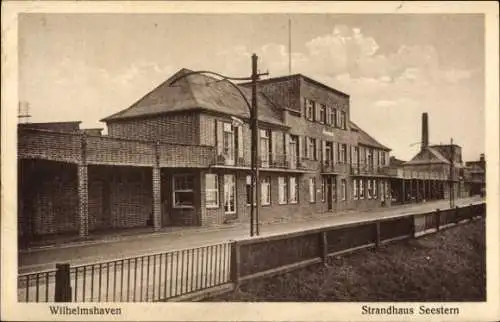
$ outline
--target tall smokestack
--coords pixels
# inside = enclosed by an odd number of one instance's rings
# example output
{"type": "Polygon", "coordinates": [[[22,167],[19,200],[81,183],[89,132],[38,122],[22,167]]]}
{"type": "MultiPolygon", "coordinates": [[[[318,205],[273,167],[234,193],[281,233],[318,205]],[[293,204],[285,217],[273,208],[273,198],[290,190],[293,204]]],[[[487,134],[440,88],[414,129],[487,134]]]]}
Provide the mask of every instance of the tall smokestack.
{"type": "Polygon", "coordinates": [[[423,113],[422,116],[422,134],[421,149],[423,149],[428,146],[429,142],[428,123],[428,115],[427,113],[423,113]]]}

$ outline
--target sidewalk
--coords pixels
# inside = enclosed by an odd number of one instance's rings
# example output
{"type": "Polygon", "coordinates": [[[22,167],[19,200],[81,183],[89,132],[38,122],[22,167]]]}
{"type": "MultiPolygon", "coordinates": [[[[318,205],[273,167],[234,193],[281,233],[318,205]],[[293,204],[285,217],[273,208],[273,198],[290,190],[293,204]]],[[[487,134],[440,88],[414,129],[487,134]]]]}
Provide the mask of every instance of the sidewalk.
{"type": "MultiPolygon", "coordinates": [[[[218,227],[172,228],[153,233],[133,234],[129,233],[98,237],[92,240],[20,251],[18,263],[19,267],[19,273],[26,273],[49,269],[53,269],[58,262],[69,262],[73,265],[80,265],[122,258],[169,251],[177,249],[198,247],[218,243],[249,238],[249,223],[241,224],[226,225],[218,227]]],[[[442,200],[419,204],[410,204],[372,210],[339,212],[335,213],[320,214],[291,222],[285,222],[262,224],[260,231],[262,236],[281,234],[296,231],[363,221],[372,219],[394,217],[419,212],[428,212],[437,208],[444,209],[449,207],[449,200],[442,200]]],[[[462,206],[481,201],[479,196],[456,200],[456,206],[462,206]]]]}

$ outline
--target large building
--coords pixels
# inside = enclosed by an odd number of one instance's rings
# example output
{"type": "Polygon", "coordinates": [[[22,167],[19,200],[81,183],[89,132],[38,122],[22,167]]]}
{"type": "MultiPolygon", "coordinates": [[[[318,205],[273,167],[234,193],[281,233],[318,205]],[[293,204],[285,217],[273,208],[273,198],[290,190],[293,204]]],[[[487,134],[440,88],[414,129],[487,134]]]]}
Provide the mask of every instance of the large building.
{"type": "MultiPolygon", "coordinates": [[[[222,224],[230,221],[248,221],[250,206],[250,142],[249,109],[243,95],[250,101],[250,90],[246,84],[234,88],[230,83],[199,74],[185,75],[190,71],[182,69],[130,107],[103,119],[107,126],[108,135],[101,135],[100,129],[78,130],[78,123],[47,127],[27,124],[19,127],[19,234],[28,241],[45,235],[65,233],[85,237],[94,231],[151,226],[155,231],[165,226],[222,224]]],[[[364,131],[350,119],[349,95],[299,74],[260,81],[257,99],[259,110],[258,144],[260,176],[260,220],[266,221],[347,209],[370,208],[390,205],[390,181],[387,172],[390,150],[364,131]]]]}

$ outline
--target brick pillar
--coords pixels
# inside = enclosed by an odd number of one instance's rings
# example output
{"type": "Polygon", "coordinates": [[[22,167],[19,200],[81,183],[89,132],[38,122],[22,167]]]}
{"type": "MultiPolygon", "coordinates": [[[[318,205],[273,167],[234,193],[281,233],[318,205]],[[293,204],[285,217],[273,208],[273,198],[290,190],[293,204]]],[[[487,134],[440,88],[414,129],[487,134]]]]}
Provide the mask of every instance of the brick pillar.
{"type": "Polygon", "coordinates": [[[88,166],[85,164],[78,164],[78,188],[79,210],[79,236],[83,238],[88,236],[88,225],[89,221],[88,204],[88,166]]]}
{"type": "Polygon", "coordinates": [[[88,201],[88,168],[86,160],[86,138],[85,134],[82,134],[81,139],[81,157],[80,161],[78,165],[78,189],[79,211],[79,236],[83,238],[88,237],[89,224],[88,201]]]}
{"type": "Polygon", "coordinates": [[[155,166],[152,170],[152,181],[153,203],[153,227],[156,232],[161,228],[161,177],[160,168],[155,166]]]}
{"type": "Polygon", "coordinates": [[[159,142],[155,142],[155,162],[152,169],[152,182],[153,204],[153,227],[154,231],[160,230],[161,226],[161,215],[162,217],[161,208],[161,169],[159,165],[159,142]]]}

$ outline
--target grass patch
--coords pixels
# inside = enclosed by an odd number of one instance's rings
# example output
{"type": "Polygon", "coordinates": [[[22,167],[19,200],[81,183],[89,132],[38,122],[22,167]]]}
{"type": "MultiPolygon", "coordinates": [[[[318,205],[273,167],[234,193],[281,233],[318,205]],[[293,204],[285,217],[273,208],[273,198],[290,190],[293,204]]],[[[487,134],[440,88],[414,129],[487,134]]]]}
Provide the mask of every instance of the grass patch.
{"type": "Polygon", "coordinates": [[[327,265],[314,265],[278,276],[253,280],[243,284],[238,291],[217,296],[206,301],[371,301],[486,301],[485,238],[485,221],[481,220],[416,239],[401,241],[386,245],[377,250],[364,250],[330,259],[327,265]]]}

